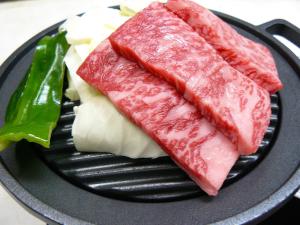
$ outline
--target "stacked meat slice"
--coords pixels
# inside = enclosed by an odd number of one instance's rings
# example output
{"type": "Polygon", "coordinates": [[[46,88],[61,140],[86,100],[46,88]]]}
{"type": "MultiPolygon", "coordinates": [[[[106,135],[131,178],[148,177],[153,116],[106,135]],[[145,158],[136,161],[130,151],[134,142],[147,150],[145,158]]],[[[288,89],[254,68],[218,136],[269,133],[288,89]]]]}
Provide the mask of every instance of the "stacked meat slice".
{"type": "Polygon", "coordinates": [[[274,93],[282,88],[282,84],[278,76],[273,57],[267,48],[240,35],[229,25],[216,16],[211,12],[205,8],[189,0],[169,0],[166,7],[181,18],[192,27],[201,36],[218,51],[218,52],[231,66],[243,73],[259,85],[267,90],[271,93],[274,93]]]}
{"type": "Polygon", "coordinates": [[[216,195],[232,167],[240,154],[249,154],[256,151],[262,139],[268,125],[270,116],[270,101],[268,92],[246,76],[229,65],[207,41],[194,31],[192,27],[171,12],[162,3],[153,3],[124,24],[105,41],[98,46],[89,56],[78,70],[78,74],[91,85],[106,95],[123,114],[140,127],[159,144],[172,159],[205,191],[211,195],[216,195]]]}

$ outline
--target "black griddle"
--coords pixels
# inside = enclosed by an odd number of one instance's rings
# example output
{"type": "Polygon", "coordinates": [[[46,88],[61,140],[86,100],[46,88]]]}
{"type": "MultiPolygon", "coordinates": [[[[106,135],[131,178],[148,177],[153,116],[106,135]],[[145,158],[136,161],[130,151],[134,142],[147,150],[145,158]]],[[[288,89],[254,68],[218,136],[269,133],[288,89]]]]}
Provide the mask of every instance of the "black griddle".
{"type": "MultiPolygon", "coordinates": [[[[89,191],[97,194],[117,199],[142,202],[164,202],[175,201],[200,196],[206,194],[168,157],[160,157],[156,159],[131,159],[127,157],[118,156],[108,153],[88,153],[78,152],[74,145],[71,133],[72,129],[72,125],[75,117],[73,107],[79,105],[79,102],[72,102],[65,98],[63,100],[61,116],[57,126],[52,135],[50,151],[38,146],[36,152],[45,163],[55,172],[72,183],[89,191]]],[[[265,157],[270,150],[278,132],[280,123],[280,98],[278,94],[271,95],[271,105],[272,113],[269,126],[257,152],[251,155],[241,156],[229,173],[227,178],[223,186],[224,187],[238,180],[250,171],[265,157]]]]}
{"type": "MultiPolygon", "coordinates": [[[[270,125],[258,152],[250,156],[241,157],[228,176],[224,186],[217,197],[209,197],[201,192],[197,186],[167,157],[155,159],[144,159],[132,160],[125,157],[119,157],[106,153],[80,153],[75,151],[70,131],[74,116],[72,109],[75,104],[64,99],[59,125],[53,133],[50,150],[43,149],[37,145],[23,141],[16,144],[0,154],[0,179],[5,188],[22,204],[32,212],[49,223],[70,224],[205,224],[210,223],[229,224],[255,223],[262,220],[281,206],[290,198],[300,185],[300,153],[298,149],[300,128],[299,104],[300,98],[300,67],[298,58],[271,35],[280,34],[300,46],[300,33],[298,28],[283,20],[275,20],[256,27],[237,19],[221,13],[214,12],[243,35],[268,47],[274,56],[279,73],[284,86],[283,90],[271,96],[272,106],[272,116],[270,125]]],[[[33,52],[37,42],[43,35],[57,33],[58,23],[32,38],[11,55],[0,69],[0,98],[1,102],[0,119],[2,124],[9,97],[15,89],[30,65],[33,52]]]]}

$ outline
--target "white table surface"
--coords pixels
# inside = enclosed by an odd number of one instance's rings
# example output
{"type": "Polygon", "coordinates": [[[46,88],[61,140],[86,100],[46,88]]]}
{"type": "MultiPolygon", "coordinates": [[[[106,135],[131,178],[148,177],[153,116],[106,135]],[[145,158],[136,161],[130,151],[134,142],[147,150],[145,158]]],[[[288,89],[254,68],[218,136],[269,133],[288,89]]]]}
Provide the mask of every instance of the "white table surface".
{"type": "MultiPolygon", "coordinates": [[[[51,25],[68,17],[85,11],[91,8],[112,5],[116,5],[120,0],[39,0],[32,0],[30,1],[17,1],[0,3],[0,26],[1,30],[0,41],[0,64],[16,49],[35,34],[51,25]]],[[[267,0],[263,1],[257,0],[228,0],[224,1],[218,0],[196,0],[201,4],[211,9],[226,13],[249,22],[256,25],[278,18],[286,19],[300,28],[300,0],[267,0]]],[[[0,225],[39,225],[45,223],[32,216],[21,207],[8,195],[4,189],[0,185],[0,225]]]]}

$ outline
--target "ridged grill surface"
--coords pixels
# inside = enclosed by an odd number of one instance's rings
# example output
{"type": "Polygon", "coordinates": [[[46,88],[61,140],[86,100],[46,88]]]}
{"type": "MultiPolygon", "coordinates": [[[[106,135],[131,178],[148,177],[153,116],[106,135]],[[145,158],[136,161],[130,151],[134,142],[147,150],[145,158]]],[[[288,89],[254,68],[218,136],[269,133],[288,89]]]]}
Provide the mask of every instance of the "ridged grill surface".
{"type": "MultiPolygon", "coordinates": [[[[83,153],[76,151],[71,134],[73,120],[75,116],[72,108],[79,102],[71,102],[64,99],[61,115],[58,125],[52,135],[51,146],[50,150],[39,149],[37,152],[48,165],[57,173],[74,184],[92,192],[110,197],[121,199],[136,201],[170,201],[182,199],[199,195],[203,193],[197,185],[177,166],[167,157],[162,157],[155,159],[132,159],[107,153],[83,153]]],[[[273,142],[279,125],[279,119],[280,111],[279,96],[275,94],[271,96],[271,101],[272,113],[270,125],[261,144],[259,149],[255,154],[247,156],[241,156],[230,172],[225,182],[225,186],[237,180],[248,172],[259,163],[271,148],[273,142]]]]}

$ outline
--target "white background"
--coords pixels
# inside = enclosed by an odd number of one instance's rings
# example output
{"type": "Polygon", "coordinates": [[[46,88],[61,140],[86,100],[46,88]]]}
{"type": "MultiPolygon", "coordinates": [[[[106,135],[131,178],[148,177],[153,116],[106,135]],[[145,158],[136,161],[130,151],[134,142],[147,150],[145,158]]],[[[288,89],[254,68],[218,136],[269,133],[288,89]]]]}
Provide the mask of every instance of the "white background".
{"type": "MultiPolygon", "coordinates": [[[[35,34],[51,25],[68,17],[85,11],[91,8],[102,6],[114,5],[118,4],[118,0],[103,1],[97,0],[36,0],[34,1],[21,1],[0,3],[0,26],[1,30],[0,41],[0,64],[17,48],[35,34]]],[[[280,18],[285,19],[300,27],[300,1],[294,0],[264,0],[266,1],[255,0],[196,0],[201,4],[211,9],[226,13],[249,22],[255,25],[263,23],[276,18],[280,18]]],[[[34,225],[45,224],[28,213],[15,202],[4,190],[0,185],[0,225],[34,225]]],[[[143,0],[136,0],[140,2],[143,0]]]]}

